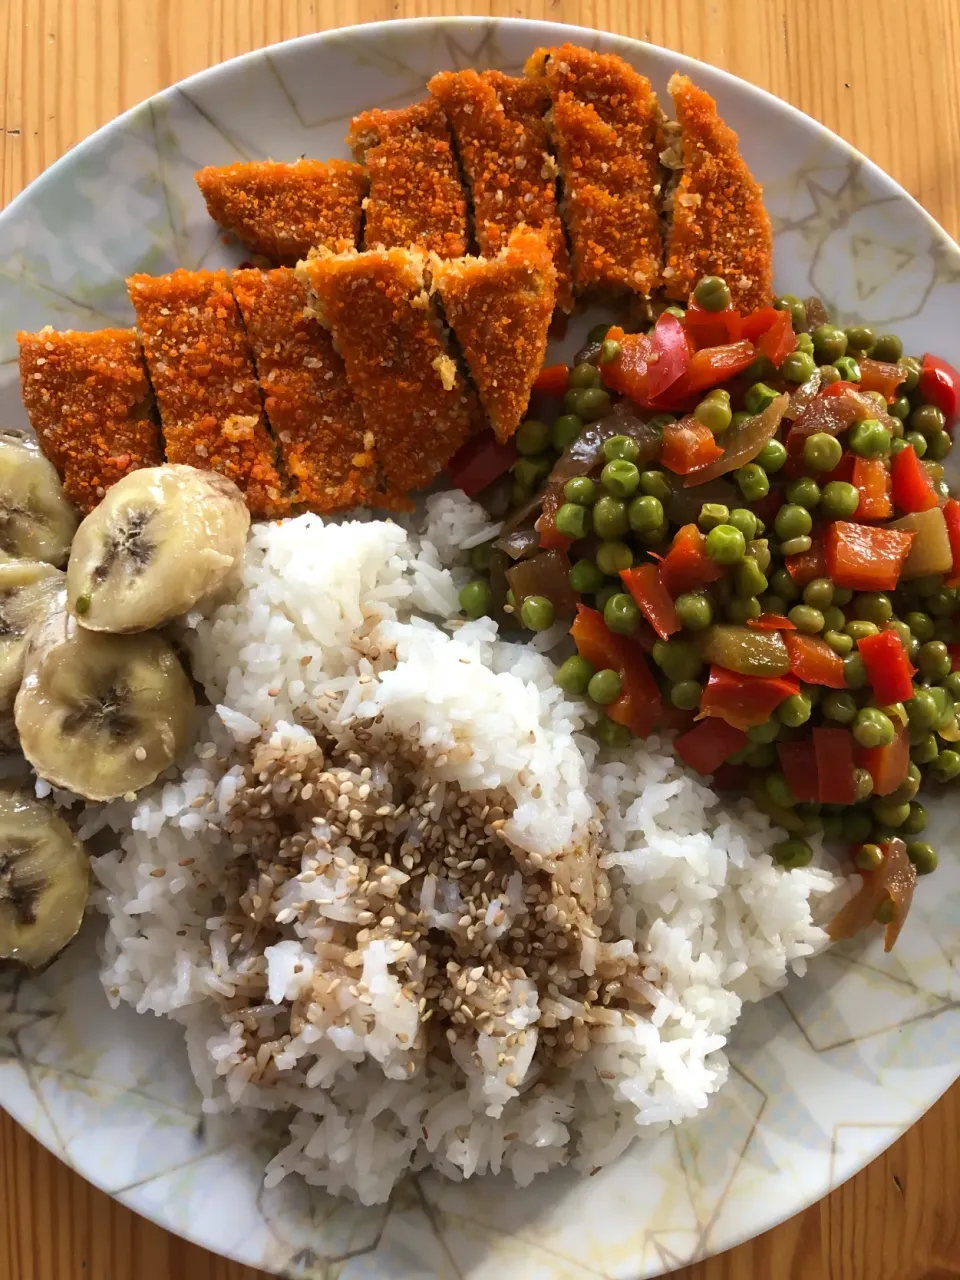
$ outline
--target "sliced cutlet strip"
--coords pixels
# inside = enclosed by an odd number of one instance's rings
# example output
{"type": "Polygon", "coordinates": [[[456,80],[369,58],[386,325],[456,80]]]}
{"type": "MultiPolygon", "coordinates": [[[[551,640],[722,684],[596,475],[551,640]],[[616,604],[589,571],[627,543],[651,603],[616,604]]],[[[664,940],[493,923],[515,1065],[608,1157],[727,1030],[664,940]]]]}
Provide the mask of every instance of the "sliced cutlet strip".
{"type": "Polygon", "coordinates": [[[127,280],[161,417],[168,461],[219,472],[234,481],[243,492],[252,515],[260,517],[281,513],[287,506],[275,462],[275,446],[267,431],[253,365],[241,321],[226,272],[192,272],[182,269],[165,276],[134,275],[127,280]]]}
{"type": "Polygon", "coordinates": [[[527,74],[544,78],[552,102],[547,121],[559,165],[563,192],[561,210],[570,236],[576,292],[633,293],[647,297],[660,285],[662,242],[657,203],[663,179],[658,156],[662,145],[660,108],[649,81],[620,58],[566,44],[558,48],[537,50],[526,63],[527,74]]]}
{"type": "Polygon", "coordinates": [[[675,73],[669,84],[679,125],[683,167],[672,198],[672,223],[668,233],[664,285],[667,297],[686,301],[702,275],[723,276],[730,290],[734,307],[746,312],[770,303],[772,297],[773,267],[773,237],[760,186],[754,180],[739,151],[737,135],[718,115],[715,101],[686,77],[675,73]]]}
{"type": "Polygon", "coordinates": [[[539,79],[509,76],[501,72],[468,70],[438,73],[427,86],[441,105],[453,130],[463,170],[471,191],[477,244],[482,255],[494,256],[507,244],[511,231],[521,223],[542,232],[552,253],[557,279],[557,306],[568,313],[572,308],[569,254],[556,203],[556,165],[551,154],[545,119],[550,100],[545,83],[539,79]]]}
{"type": "Polygon", "coordinates": [[[428,485],[472,432],[476,423],[476,403],[447,348],[443,328],[424,287],[425,254],[417,250],[393,249],[335,255],[322,253],[300,264],[298,274],[311,291],[311,301],[321,321],[330,329],[336,347],[344,361],[348,382],[362,408],[367,429],[372,433],[378,465],[392,494],[402,494],[428,485]]]}
{"type": "Polygon", "coordinates": [[[432,288],[439,294],[447,320],[463,352],[481,402],[498,439],[503,442],[513,436],[528,406],[532,385],[542,365],[556,296],[556,271],[550,247],[543,233],[522,227],[514,230],[505,246],[492,258],[467,257],[450,260],[431,258],[432,288]]]}
{"type": "Polygon", "coordinates": [[[292,501],[323,513],[349,508],[366,500],[375,480],[373,449],[365,448],[363,415],[347,384],[343,363],[333,346],[331,336],[307,310],[307,290],[292,268],[280,268],[267,272],[249,268],[232,272],[231,283],[253,352],[267,417],[280,447],[283,463],[292,481],[292,501]]]}
{"type": "Polygon", "coordinates": [[[467,204],[445,117],[438,103],[430,97],[411,106],[387,111],[375,109],[354,117],[346,140],[368,170],[369,192],[365,202],[364,245],[367,249],[416,246],[444,257],[458,257],[468,249],[467,204]]]}
{"type": "Polygon", "coordinates": [[[134,330],[110,329],[92,332],[55,331],[47,326],[38,333],[17,333],[22,399],[41,448],[60,476],[69,499],[84,512],[97,505],[109,487],[131,471],[163,462],[163,447],[139,340],[134,330]]]}
{"type": "Polygon", "coordinates": [[[323,245],[339,251],[356,245],[367,181],[362,165],[344,161],[301,159],[293,163],[265,162],[236,163],[223,167],[206,167],[194,175],[213,219],[236,236],[245,247],[273,263],[293,266],[313,248],[323,245]]]}

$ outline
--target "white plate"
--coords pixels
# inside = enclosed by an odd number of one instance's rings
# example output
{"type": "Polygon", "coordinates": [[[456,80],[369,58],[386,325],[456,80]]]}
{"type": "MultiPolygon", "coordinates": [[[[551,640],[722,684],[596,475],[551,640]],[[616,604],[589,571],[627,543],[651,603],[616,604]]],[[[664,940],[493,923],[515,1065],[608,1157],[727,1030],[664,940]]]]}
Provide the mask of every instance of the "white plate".
{"type": "MultiPolygon", "coordinates": [[[[16,1119],[83,1175],[171,1230],[248,1264],[300,1277],[468,1275],[477,1280],[652,1276],[736,1244],[820,1198],[886,1147],[954,1081],[960,1061],[960,874],[950,814],[937,814],[942,869],[919,887],[910,921],[892,957],[879,944],[832,951],[781,995],[747,1012],[730,1048],[731,1081],[703,1118],[645,1143],[590,1180],[559,1173],[520,1191],[504,1179],[456,1185],[423,1175],[399,1189],[390,1206],[368,1211],[288,1183],[267,1194],[259,1187],[263,1158],[237,1133],[209,1132],[174,1025],[109,1009],[97,982],[92,942],[73,948],[39,980],[0,979],[0,1100],[16,1119]]],[[[434,71],[471,66],[517,70],[534,47],[569,40],[619,53],[651,77],[659,92],[678,67],[715,95],[764,188],[777,235],[777,279],[780,290],[821,295],[841,323],[857,319],[900,333],[909,352],[931,348],[960,365],[960,251],[905,192],[846,144],[791,108],[739,80],[670,52],[594,31],[527,21],[450,18],[368,25],[295,40],[205,72],[129,111],[59,161],[0,215],[0,422],[24,422],[17,386],[15,331],[132,323],[123,277],[133,272],[231,264],[240,256],[223,244],[192,181],[195,168],[245,158],[347,155],[343,139],[350,116],[368,107],[401,105],[419,97],[434,71]]]]}

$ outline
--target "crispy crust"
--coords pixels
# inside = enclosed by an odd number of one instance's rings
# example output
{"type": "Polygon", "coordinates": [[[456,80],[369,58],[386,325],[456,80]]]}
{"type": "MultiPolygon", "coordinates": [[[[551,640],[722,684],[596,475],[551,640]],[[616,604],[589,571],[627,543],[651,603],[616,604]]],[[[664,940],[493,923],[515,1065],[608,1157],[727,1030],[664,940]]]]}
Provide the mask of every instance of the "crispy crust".
{"type": "Polygon", "coordinates": [[[134,275],[126,281],[143,341],[144,352],[160,411],[168,461],[216,471],[231,478],[244,493],[252,515],[259,517],[281,513],[287,505],[275,464],[275,447],[266,429],[254,369],[226,272],[190,272],[182,269],[165,276],[134,275]]]}
{"type": "Polygon", "coordinates": [[[347,140],[358,158],[367,166],[370,188],[365,204],[364,245],[368,248],[418,247],[446,257],[458,257],[467,251],[467,204],[444,115],[438,104],[431,97],[409,107],[388,111],[374,109],[353,118],[347,140]]]}
{"type": "Polygon", "coordinates": [[[442,106],[455,135],[460,159],[471,189],[476,237],[481,254],[492,256],[507,244],[511,231],[521,223],[544,232],[557,272],[557,305],[567,313],[573,308],[569,256],[556,202],[556,166],[549,151],[549,141],[544,117],[551,101],[543,80],[510,76],[498,71],[479,72],[470,69],[457,72],[442,72],[429,81],[428,88],[442,106]]]}
{"type": "Polygon", "coordinates": [[[434,257],[431,262],[432,288],[439,293],[445,314],[462,349],[481,400],[498,440],[505,441],[514,434],[528,405],[532,385],[542,365],[555,298],[556,272],[549,244],[543,233],[521,227],[512,231],[508,243],[494,259],[469,257],[444,261],[434,257]]]}
{"type": "Polygon", "coordinates": [[[292,268],[281,268],[268,272],[251,269],[234,271],[230,280],[254,355],[267,415],[293,485],[293,501],[320,512],[343,510],[368,500],[375,476],[373,451],[364,448],[364,419],[347,383],[342,361],[334,349],[330,335],[312,315],[305,314],[307,291],[292,268]]]}
{"type": "Polygon", "coordinates": [[[361,165],[349,162],[301,159],[293,163],[255,162],[203,168],[194,175],[212,218],[235,235],[249,249],[275,263],[293,266],[313,248],[322,246],[339,252],[356,245],[367,182],[361,165]]]}
{"type": "Polygon", "coordinates": [[[96,332],[56,332],[48,327],[37,333],[18,333],[22,399],[41,448],[60,475],[68,498],[84,511],[90,511],[99,502],[108,488],[130,471],[163,462],[162,443],[139,341],[134,330],[107,329],[96,332]]]}
{"type": "Polygon", "coordinates": [[[674,197],[672,226],[668,235],[666,267],[663,271],[667,296],[685,301],[704,274],[722,275],[730,289],[734,306],[747,312],[771,302],[773,269],[773,239],[769,218],[763,204],[761,188],[754,180],[740,154],[737,135],[719,117],[714,100],[686,77],[675,73],[669,84],[681,128],[684,168],[674,197]]]}
{"type": "Polygon", "coordinates": [[[548,123],[559,163],[564,190],[562,210],[571,240],[574,286],[578,291],[633,292],[648,297],[660,282],[662,242],[657,205],[662,178],[659,162],[661,143],[661,112],[649,81],[617,56],[600,54],[567,44],[555,49],[538,49],[527,62],[527,75],[544,77],[552,102],[548,123]]]}
{"type": "Polygon", "coordinates": [[[322,322],[331,330],[336,348],[344,359],[348,381],[363,410],[366,427],[373,435],[378,463],[392,493],[404,493],[429,484],[474,429],[475,404],[444,344],[442,331],[424,288],[424,255],[420,251],[395,249],[315,257],[299,265],[298,274],[312,291],[313,301],[322,322]]]}

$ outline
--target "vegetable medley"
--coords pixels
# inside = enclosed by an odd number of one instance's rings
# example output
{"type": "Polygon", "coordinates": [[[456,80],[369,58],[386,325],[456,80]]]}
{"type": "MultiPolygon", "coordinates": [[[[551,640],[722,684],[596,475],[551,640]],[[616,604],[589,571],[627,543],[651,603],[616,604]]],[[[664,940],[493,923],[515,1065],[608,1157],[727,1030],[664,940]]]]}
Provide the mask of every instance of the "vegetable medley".
{"type": "Polygon", "coordinates": [[[902,927],[917,878],[936,869],[938,855],[923,838],[928,816],[917,796],[922,785],[946,783],[960,775],[960,502],[951,497],[942,469],[960,407],[960,374],[936,356],[906,357],[896,335],[832,325],[820,301],[786,296],[746,316],[734,309],[722,278],[701,279],[687,307],[668,306],[645,333],[597,325],[573,366],[547,366],[534,388],[545,420],[528,419],[508,447],[483,437],[470,443],[452,463],[453,481],[494,507],[508,491],[507,517],[498,540],[470,553],[478,576],[460,593],[463,612],[536,631],[567,625],[577,650],[557,671],[558,684],[604,708],[596,733],[611,748],[659,729],[676,731],[676,754],[720,789],[744,792],[789,835],[772,852],[781,866],[802,866],[813,856],[808,837],[818,832],[848,849],[864,885],[830,925],[833,937],[849,937],[875,918],[885,924],[888,950],[902,927]]]}

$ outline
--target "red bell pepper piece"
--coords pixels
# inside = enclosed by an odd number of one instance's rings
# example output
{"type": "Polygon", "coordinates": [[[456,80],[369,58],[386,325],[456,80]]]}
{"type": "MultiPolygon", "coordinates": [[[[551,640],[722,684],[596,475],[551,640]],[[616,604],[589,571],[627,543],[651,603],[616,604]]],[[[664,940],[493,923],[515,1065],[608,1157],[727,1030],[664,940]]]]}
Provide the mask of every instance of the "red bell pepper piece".
{"type": "Polygon", "coordinates": [[[821,397],[827,399],[844,395],[848,391],[859,391],[859,384],[840,379],[824,387],[820,393],[821,397]]]}
{"type": "Polygon", "coordinates": [[[672,634],[682,629],[682,625],[671,597],[663,583],[659,568],[651,562],[620,572],[620,577],[629,593],[661,639],[666,639],[672,634]]]}
{"type": "Polygon", "coordinates": [[[912,677],[916,671],[903,648],[900,638],[896,631],[888,629],[857,641],[858,651],[863,659],[869,681],[878,704],[884,706],[907,701],[915,695],[912,677]]]}
{"type": "Polygon", "coordinates": [[[904,380],[904,371],[898,364],[872,360],[868,358],[863,358],[858,361],[861,374],[859,388],[862,392],[879,391],[884,397],[888,404],[897,398],[897,389],[904,380]]]}
{"type": "MultiPolygon", "coordinates": [[[[879,458],[869,459],[854,455],[851,475],[852,483],[861,496],[856,512],[857,519],[865,521],[887,519],[893,514],[893,506],[891,499],[891,476],[883,460],[879,458]]],[[[909,448],[902,452],[913,452],[909,448]]]]}
{"type": "Polygon", "coordinates": [[[533,384],[533,390],[545,395],[562,396],[568,388],[569,369],[565,364],[560,363],[542,367],[533,384]]]}
{"type": "Polygon", "coordinates": [[[892,743],[884,747],[871,748],[855,747],[855,763],[869,772],[873,780],[873,794],[877,796],[886,796],[897,790],[906,778],[910,762],[909,741],[907,726],[900,726],[892,743]]]}
{"type": "Polygon", "coordinates": [[[538,534],[540,547],[544,549],[565,550],[571,546],[574,539],[557,530],[555,520],[556,514],[564,500],[561,489],[548,488],[542,501],[541,514],[534,525],[538,534]]]}
{"type": "Polygon", "coordinates": [[[960,375],[954,367],[938,357],[926,352],[923,357],[918,385],[918,389],[923,399],[935,405],[944,413],[947,428],[952,429],[956,422],[960,405],[960,375]]]}
{"type": "MultiPolygon", "coordinates": [[[[925,511],[938,505],[938,497],[931,478],[918,457],[911,443],[894,455],[891,461],[892,493],[893,501],[897,508],[906,513],[925,511]]],[[[862,512],[858,509],[858,517],[862,512]]]]}
{"type": "Polygon", "coordinates": [[[607,334],[607,338],[620,344],[620,352],[613,360],[601,362],[598,367],[604,384],[638,402],[645,402],[648,397],[648,374],[651,356],[654,352],[653,341],[645,334],[626,334],[619,326],[611,326],[607,334]]]}
{"type": "Polygon", "coordinates": [[[798,802],[813,802],[817,800],[818,784],[815,749],[812,739],[778,743],[777,751],[783,773],[791,791],[798,802]]]}
{"type": "Polygon", "coordinates": [[[621,328],[613,325],[608,331],[608,338],[620,344],[620,352],[613,360],[600,362],[599,368],[605,384],[643,405],[668,391],[686,372],[690,364],[691,349],[685,328],[674,315],[664,311],[659,317],[652,336],[641,334],[625,334],[621,328]]]}
{"type": "Polygon", "coordinates": [[[723,454],[723,450],[708,427],[692,418],[684,418],[680,422],[664,425],[660,463],[676,474],[685,475],[710,463],[723,454]]]}
{"type": "Polygon", "coordinates": [[[843,658],[831,648],[829,644],[820,637],[803,634],[797,631],[789,631],[783,637],[790,660],[790,670],[801,682],[837,689],[846,688],[843,658]]]}
{"type": "Polygon", "coordinates": [[[708,716],[716,716],[741,729],[767,722],[775,709],[784,699],[798,692],[799,684],[791,677],[772,677],[743,675],[712,664],[708,681],[701,697],[700,712],[708,716]]]}
{"type": "Polygon", "coordinates": [[[661,395],[676,383],[688,369],[691,357],[691,349],[686,330],[676,316],[664,311],[658,318],[652,335],[653,355],[649,362],[647,378],[647,397],[654,398],[661,395]]]}
{"type": "Polygon", "coordinates": [[[855,802],[854,759],[852,734],[847,730],[842,728],[819,727],[813,729],[813,741],[816,763],[817,787],[817,800],[822,803],[849,805],[855,802]]]}
{"type": "Polygon", "coordinates": [[[685,314],[684,324],[693,344],[698,350],[738,342],[742,336],[743,322],[739,311],[731,307],[719,312],[713,312],[703,309],[692,299],[685,314]]]}
{"type": "Polygon", "coordinates": [[[497,441],[492,431],[486,431],[471,438],[461,447],[450,461],[447,467],[453,487],[462,489],[469,497],[481,491],[507,471],[517,459],[518,453],[513,440],[502,443],[497,441]]]}
{"type": "MultiPolygon", "coordinates": [[[[724,762],[713,771],[712,787],[717,791],[733,791],[741,794],[746,791],[754,774],[748,766],[724,762]]],[[[712,720],[707,720],[700,723],[708,725],[722,724],[722,721],[712,720]]]]}
{"type": "Polygon", "coordinates": [[[810,550],[785,557],[784,562],[786,569],[797,586],[802,588],[815,579],[826,576],[826,569],[821,541],[818,536],[814,535],[810,550]]]}
{"type": "Polygon", "coordinates": [[[777,321],[781,313],[772,306],[765,306],[743,317],[741,326],[742,332],[742,337],[752,342],[756,345],[760,339],[777,321]]]}
{"type": "Polygon", "coordinates": [[[946,580],[946,585],[950,587],[960,585],[960,502],[952,498],[946,501],[943,508],[943,513],[948,533],[953,561],[951,574],[946,580]]]}
{"type": "Polygon", "coordinates": [[[693,353],[687,371],[662,395],[649,402],[649,407],[667,411],[686,408],[687,403],[698,393],[726,382],[747,368],[756,357],[756,351],[752,343],[741,341],[725,345],[706,348],[693,353]]]}
{"type": "Polygon", "coordinates": [[[796,631],[796,626],[790,619],[782,615],[766,613],[756,618],[747,619],[747,626],[753,629],[763,631],[796,631]]]}
{"type": "Polygon", "coordinates": [[[960,645],[956,644],[948,644],[948,650],[951,660],[951,670],[954,671],[960,670],[960,645]]]}
{"type": "Polygon", "coordinates": [[[622,692],[616,700],[605,707],[606,714],[618,723],[625,725],[636,737],[647,738],[663,709],[660,691],[641,647],[628,637],[617,635],[607,628],[600,612],[578,604],[576,617],[570,631],[579,654],[597,669],[611,668],[617,671],[621,678],[622,692]]]}
{"type": "Polygon", "coordinates": [[[789,310],[777,311],[777,318],[760,338],[757,344],[758,351],[765,356],[778,368],[789,353],[796,349],[797,339],[792,326],[792,320],[789,310]]]}
{"type": "MultiPolygon", "coordinates": [[[[904,562],[916,535],[911,531],[867,526],[837,520],[826,527],[823,537],[826,572],[835,585],[861,591],[890,591],[896,589],[904,562]]],[[[786,562],[789,570],[789,556],[786,562]]]]}
{"type": "Polygon", "coordinates": [[[691,523],[681,527],[674,536],[670,547],[660,566],[661,581],[672,598],[695,587],[716,581],[723,576],[723,568],[710,559],[705,550],[705,538],[697,526],[691,523]]]}
{"type": "Polygon", "coordinates": [[[691,730],[675,740],[674,747],[677,754],[687,765],[704,776],[714,773],[729,757],[749,745],[749,740],[744,732],[719,719],[705,719],[698,722],[691,730]]]}

